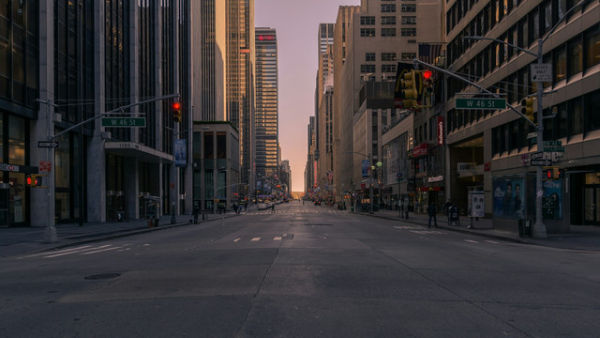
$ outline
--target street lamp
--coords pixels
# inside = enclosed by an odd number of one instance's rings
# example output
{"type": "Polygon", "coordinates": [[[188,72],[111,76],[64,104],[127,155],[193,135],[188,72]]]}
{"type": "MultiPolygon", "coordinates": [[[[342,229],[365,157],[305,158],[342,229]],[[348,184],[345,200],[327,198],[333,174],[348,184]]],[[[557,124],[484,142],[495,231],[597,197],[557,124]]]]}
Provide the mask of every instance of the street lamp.
{"type": "MultiPolygon", "coordinates": [[[[589,3],[592,0],[581,0],[564,14],[549,31],[542,35],[538,40],[537,53],[532,52],[502,40],[479,36],[469,36],[463,37],[463,39],[482,40],[489,40],[507,45],[511,47],[522,51],[537,58],[537,64],[541,66],[543,63],[543,47],[544,43],[552,34],[564,20],[570,16],[572,12],[589,3]]],[[[536,221],[533,227],[532,235],[536,238],[547,238],[547,233],[546,227],[543,222],[542,203],[543,192],[542,177],[542,166],[537,165],[536,168],[536,221]]],[[[543,99],[544,91],[542,82],[536,80],[537,98],[537,124],[536,128],[537,134],[537,147],[538,151],[543,153],[544,147],[543,130],[544,132],[543,122],[544,118],[543,113],[543,99]]]]}

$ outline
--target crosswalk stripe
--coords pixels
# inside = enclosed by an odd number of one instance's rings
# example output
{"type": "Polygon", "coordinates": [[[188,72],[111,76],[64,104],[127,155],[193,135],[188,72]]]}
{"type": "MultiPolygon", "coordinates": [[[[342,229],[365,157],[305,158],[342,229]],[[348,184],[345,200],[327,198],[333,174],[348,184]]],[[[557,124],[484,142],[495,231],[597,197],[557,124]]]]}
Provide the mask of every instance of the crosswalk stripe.
{"type": "Polygon", "coordinates": [[[103,248],[111,246],[109,245],[103,245],[105,246],[95,247],[89,247],[82,250],[66,252],[44,256],[44,258],[52,258],[64,256],[74,254],[83,253],[89,251],[97,250],[103,248]]]}
{"type": "Polygon", "coordinates": [[[486,240],[487,243],[495,244],[499,244],[499,242],[494,241],[490,240],[486,240]]]}
{"type": "Polygon", "coordinates": [[[282,237],[280,236],[275,236],[273,239],[273,240],[278,241],[282,240],[282,237]]]}
{"type": "Polygon", "coordinates": [[[255,237],[250,240],[253,242],[260,241],[261,239],[261,237],[255,237]]]}
{"type": "Polygon", "coordinates": [[[239,237],[233,240],[233,241],[237,243],[238,242],[242,239],[239,237]]]}
{"type": "Polygon", "coordinates": [[[470,243],[480,243],[478,241],[467,239],[463,240],[470,243]]]}

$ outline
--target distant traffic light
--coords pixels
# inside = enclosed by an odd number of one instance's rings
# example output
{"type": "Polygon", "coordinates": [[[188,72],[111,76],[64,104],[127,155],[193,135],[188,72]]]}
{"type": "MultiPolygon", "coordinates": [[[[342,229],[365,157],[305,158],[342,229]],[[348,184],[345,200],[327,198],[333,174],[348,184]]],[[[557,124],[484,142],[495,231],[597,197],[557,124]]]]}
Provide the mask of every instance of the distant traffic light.
{"type": "Polygon", "coordinates": [[[431,70],[424,70],[422,73],[423,79],[427,80],[431,79],[433,74],[431,70]]]}
{"type": "Polygon", "coordinates": [[[522,114],[524,115],[530,120],[534,123],[536,123],[535,115],[534,113],[534,109],[535,99],[531,97],[522,100],[521,103],[522,108],[521,109],[522,114]]]}
{"type": "Polygon", "coordinates": [[[43,180],[43,176],[39,175],[27,175],[25,180],[26,184],[26,186],[33,187],[38,187],[42,186],[43,180]]]}
{"type": "Polygon", "coordinates": [[[173,111],[173,120],[180,123],[182,120],[181,107],[181,103],[177,101],[176,101],[172,103],[171,107],[173,111]]]}
{"type": "Polygon", "coordinates": [[[402,76],[401,83],[402,90],[401,88],[401,96],[403,103],[404,108],[415,108],[417,105],[417,101],[419,93],[418,93],[416,81],[416,72],[413,70],[405,72],[402,76]]]}

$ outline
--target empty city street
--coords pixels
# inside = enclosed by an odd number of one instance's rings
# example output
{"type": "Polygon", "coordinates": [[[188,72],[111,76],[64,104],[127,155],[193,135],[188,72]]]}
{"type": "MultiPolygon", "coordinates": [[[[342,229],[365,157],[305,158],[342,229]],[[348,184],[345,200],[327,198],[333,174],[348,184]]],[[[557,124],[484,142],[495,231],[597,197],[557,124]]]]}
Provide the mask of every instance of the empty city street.
{"type": "Polygon", "coordinates": [[[0,282],[0,337],[52,337],[215,336],[394,337],[454,336],[458,337],[597,336],[600,325],[600,270],[600,256],[597,252],[571,251],[490,240],[464,234],[364,216],[293,201],[277,206],[275,210],[251,211],[245,215],[207,223],[75,246],[53,251],[3,258],[0,263],[3,278],[0,282]]]}

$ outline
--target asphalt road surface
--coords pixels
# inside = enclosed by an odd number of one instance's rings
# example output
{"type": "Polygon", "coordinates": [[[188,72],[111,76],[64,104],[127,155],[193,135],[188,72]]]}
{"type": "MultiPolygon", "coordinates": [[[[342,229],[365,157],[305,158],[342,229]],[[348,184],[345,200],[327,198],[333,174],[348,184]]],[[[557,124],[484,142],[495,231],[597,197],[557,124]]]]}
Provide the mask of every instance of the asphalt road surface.
{"type": "Polygon", "coordinates": [[[444,230],[430,229],[415,225],[350,214],[328,208],[292,202],[277,206],[275,214],[270,211],[257,211],[229,219],[71,247],[49,252],[0,259],[0,337],[247,337],[566,337],[600,337],[600,254],[596,252],[572,251],[498,241],[444,230]]]}

